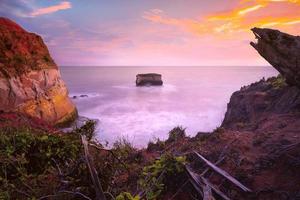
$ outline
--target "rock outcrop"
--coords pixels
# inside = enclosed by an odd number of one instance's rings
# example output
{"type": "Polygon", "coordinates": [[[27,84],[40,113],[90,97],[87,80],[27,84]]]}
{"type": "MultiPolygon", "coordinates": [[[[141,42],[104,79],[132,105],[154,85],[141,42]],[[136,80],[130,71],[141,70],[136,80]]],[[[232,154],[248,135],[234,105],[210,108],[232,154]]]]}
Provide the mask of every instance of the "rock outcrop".
{"type": "Polygon", "coordinates": [[[149,74],[138,74],[136,77],[136,86],[141,86],[154,85],[158,86],[163,85],[162,76],[161,74],[151,73],[147,73],[149,74]]]}
{"type": "Polygon", "coordinates": [[[0,104],[0,110],[7,112],[20,112],[43,120],[53,125],[63,124],[73,120],[77,116],[77,112],[76,108],[69,98],[67,89],[62,79],[57,66],[51,57],[48,50],[41,37],[33,33],[29,33],[15,23],[8,19],[4,18],[0,18],[0,104]]]}
{"type": "Polygon", "coordinates": [[[265,129],[267,124],[268,124],[275,128],[286,127],[288,119],[295,120],[293,119],[299,118],[300,110],[300,91],[299,87],[287,85],[282,77],[274,77],[267,80],[262,80],[249,86],[244,87],[239,91],[235,92],[231,97],[230,101],[227,107],[227,111],[223,122],[222,127],[233,130],[250,130],[252,131],[265,129]]]}
{"type": "Polygon", "coordinates": [[[251,45],[257,50],[259,54],[263,57],[276,69],[281,73],[286,80],[288,84],[298,86],[300,89],[300,36],[294,36],[281,32],[277,30],[256,28],[253,28],[252,30],[256,37],[257,43],[251,41],[251,45]]]}

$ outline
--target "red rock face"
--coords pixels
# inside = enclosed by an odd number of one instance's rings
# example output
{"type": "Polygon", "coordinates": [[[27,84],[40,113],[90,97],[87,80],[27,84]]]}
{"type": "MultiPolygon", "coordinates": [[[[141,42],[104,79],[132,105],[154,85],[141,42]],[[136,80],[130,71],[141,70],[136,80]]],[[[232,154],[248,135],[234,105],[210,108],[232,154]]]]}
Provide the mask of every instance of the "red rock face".
{"type": "Polygon", "coordinates": [[[45,69],[57,69],[57,67],[50,55],[48,50],[41,37],[33,33],[28,33],[18,25],[10,20],[5,18],[0,18],[0,63],[1,71],[0,76],[17,76],[23,73],[28,72],[32,70],[45,69]]]}
{"type": "Polygon", "coordinates": [[[30,115],[30,116],[39,118],[51,124],[59,124],[72,119],[76,116],[77,111],[74,105],[68,97],[68,92],[58,70],[57,66],[51,57],[48,50],[41,37],[33,33],[29,33],[15,23],[8,19],[4,18],[0,18],[0,104],[0,110],[6,111],[16,111],[30,115]]]}

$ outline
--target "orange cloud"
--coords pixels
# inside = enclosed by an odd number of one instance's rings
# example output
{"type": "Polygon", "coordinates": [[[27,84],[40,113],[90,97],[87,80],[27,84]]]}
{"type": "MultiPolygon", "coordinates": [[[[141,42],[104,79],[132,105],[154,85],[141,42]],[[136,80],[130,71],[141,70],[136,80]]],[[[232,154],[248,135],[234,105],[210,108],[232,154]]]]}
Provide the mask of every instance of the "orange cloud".
{"type": "Polygon", "coordinates": [[[61,4],[56,5],[43,8],[40,8],[30,14],[30,16],[35,17],[41,15],[49,14],[52,13],[56,12],[60,10],[64,10],[69,9],[72,7],[71,3],[67,1],[64,1],[60,3],[61,4]]]}
{"type": "Polygon", "coordinates": [[[228,11],[220,13],[215,13],[205,16],[198,20],[194,19],[180,19],[169,17],[162,11],[159,12],[152,10],[145,12],[143,17],[148,20],[154,22],[169,25],[176,26],[198,35],[208,34],[218,36],[222,38],[237,32],[248,32],[253,27],[270,27],[283,28],[289,26],[296,26],[300,24],[300,13],[296,11],[300,9],[300,0],[241,0],[236,7],[228,11]]]}

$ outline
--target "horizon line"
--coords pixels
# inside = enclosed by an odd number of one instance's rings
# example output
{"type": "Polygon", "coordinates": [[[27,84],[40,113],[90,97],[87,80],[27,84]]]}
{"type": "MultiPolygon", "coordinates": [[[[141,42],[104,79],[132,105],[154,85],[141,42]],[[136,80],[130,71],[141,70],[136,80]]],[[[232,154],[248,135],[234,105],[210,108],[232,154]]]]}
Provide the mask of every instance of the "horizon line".
{"type": "Polygon", "coordinates": [[[270,65],[57,65],[60,67],[273,67],[270,65]]]}

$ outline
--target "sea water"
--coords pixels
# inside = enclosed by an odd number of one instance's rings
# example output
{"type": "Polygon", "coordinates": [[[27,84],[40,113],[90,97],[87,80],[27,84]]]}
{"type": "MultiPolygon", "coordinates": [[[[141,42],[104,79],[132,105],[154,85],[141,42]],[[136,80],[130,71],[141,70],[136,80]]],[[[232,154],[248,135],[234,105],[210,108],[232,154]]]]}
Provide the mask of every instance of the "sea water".
{"type": "Polygon", "coordinates": [[[79,115],[98,120],[96,137],[100,142],[112,144],[115,141],[124,137],[137,147],[142,147],[146,146],[148,142],[157,138],[166,139],[170,130],[177,126],[181,126],[186,129],[187,135],[193,136],[200,132],[207,132],[212,130],[221,125],[231,94],[242,87],[251,83],[259,80],[264,77],[267,78],[279,74],[271,67],[220,67],[116,67],[65,66],[60,68],[62,76],[66,83],[69,90],[70,97],[77,96],[73,101],[76,105],[79,111],[79,115]],[[143,87],[136,87],[135,83],[136,75],[140,73],[160,73],[164,82],[163,86],[143,87]]]}

